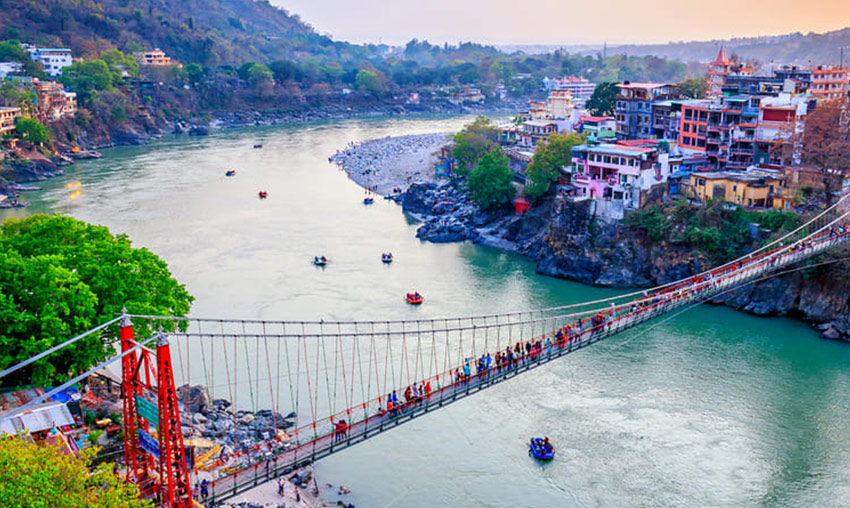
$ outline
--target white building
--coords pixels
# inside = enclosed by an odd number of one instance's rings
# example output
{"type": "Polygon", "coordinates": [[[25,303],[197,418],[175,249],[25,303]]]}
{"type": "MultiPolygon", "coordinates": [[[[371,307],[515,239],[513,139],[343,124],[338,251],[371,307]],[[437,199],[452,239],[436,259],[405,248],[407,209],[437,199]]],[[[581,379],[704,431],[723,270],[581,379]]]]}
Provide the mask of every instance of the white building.
{"type": "Polygon", "coordinates": [[[0,62],[0,79],[6,78],[10,74],[14,74],[23,72],[23,65],[19,62],[0,62]]]}
{"type": "Polygon", "coordinates": [[[31,59],[41,63],[46,74],[52,77],[60,76],[63,68],[72,66],[72,57],[71,50],[66,48],[40,48],[30,45],[25,44],[21,46],[29,52],[31,59]]]}
{"type": "Polygon", "coordinates": [[[574,76],[570,76],[557,79],[544,78],[543,82],[545,88],[549,91],[569,91],[573,100],[577,105],[582,106],[590,99],[597,85],[591,82],[586,79],[574,76]]]}

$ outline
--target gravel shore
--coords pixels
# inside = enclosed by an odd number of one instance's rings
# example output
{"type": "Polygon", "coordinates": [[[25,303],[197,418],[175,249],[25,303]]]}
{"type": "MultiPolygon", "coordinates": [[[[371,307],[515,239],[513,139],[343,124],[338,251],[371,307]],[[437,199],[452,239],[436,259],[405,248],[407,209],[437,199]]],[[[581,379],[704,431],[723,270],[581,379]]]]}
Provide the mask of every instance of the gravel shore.
{"type": "Polygon", "coordinates": [[[429,134],[388,137],[369,141],[359,144],[352,144],[330,157],[330,161],[336,163],[340,168],[348,173],[349,177],[359,185],[378,194],[389,195],[405,191],[411,183],[435,181],[434,166],[437,151],[447,142],[448,133],[429,134]]]}

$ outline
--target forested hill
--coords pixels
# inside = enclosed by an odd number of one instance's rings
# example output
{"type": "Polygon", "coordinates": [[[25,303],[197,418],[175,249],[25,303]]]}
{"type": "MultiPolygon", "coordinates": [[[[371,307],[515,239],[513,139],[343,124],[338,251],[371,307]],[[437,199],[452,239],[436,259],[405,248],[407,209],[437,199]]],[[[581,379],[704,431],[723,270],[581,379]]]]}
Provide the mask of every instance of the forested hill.
{"type": "Polygon", "coordinates": [[[850,46],[850,27],[839,30],[823,33],[794,33],[781,35],[745,38],[736,38],[725,40],[678,42],[665,44],[608,46],[608,54],[623,54],[639,56],[652,55],[684,61],[697,61],[708,62],[715,58],[721,45],[730,53],[736,53],[746,60],[766,63],[773,62],[785,64],[806,64],[810,61],[815,64],[839,63],[841,46],[850,46]]]}
{"type": "Polygon", "coordinates": [[[157,47],[184,63],[198,63],[207,67],[219,65],[238,65],[247,61],[267,62],[283,58],[309,58],[343,60],[368,57],[380,48],[338,42],[321,35],[294,15],[261,0],[0,0],[0,39],[15,39],[37,43],[38,45],[70,47],[77,56],[93,58],[106,49],[118,48],[126,52],[157,47]]]}

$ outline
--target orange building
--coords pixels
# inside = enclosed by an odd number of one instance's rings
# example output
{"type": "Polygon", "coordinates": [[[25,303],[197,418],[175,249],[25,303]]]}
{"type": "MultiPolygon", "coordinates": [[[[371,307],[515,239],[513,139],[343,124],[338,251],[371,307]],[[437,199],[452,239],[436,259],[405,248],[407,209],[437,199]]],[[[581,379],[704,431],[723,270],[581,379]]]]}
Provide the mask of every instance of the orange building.
{"type": "Polygon", "coordinates": [[[811,69],[812,73],[812,78],[811,85],[809,90],[811,94],[820,99],[829,100],[843,99],[847,96],[848,90],[848,69],[843,67],[831,65],[823,65],[811,69]]]}

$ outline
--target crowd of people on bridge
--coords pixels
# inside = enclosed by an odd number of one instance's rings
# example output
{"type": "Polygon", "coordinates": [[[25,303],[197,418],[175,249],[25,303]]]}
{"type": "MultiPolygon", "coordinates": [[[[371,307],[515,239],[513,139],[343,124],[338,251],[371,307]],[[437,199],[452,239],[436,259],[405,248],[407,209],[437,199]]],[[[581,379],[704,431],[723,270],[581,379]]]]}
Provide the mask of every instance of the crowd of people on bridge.
{"type": "MultiPolygon", "coordinates": [[[[710,297],[723,289],[736,285],[741,275],[748,276],[768,270],[779,264],[787,264],[796,260],[795,255],[802,253],[811,253],[829,246],[828,242],[850,235],[850,223],[845,222],[795,242],[751,255],[746,258],[643,294],[632,302],[616,305],[612,303],[610,308],[574,320],[533,339],[521,341],[493,352],[486,352],[475,358],[468,358],[458,367],[431,378],[412,383],[402,391],[401,396],[394,390],[378,400],[377,412],[359,420],[346,421],[330,419],[333,445],[347,439],[351,427],[375,418],[396,418],[437,395],[450,394],[459,387],[466,385],[475,379],[482,383],[491,376],[535,362],[558,356],[568,349],[585,345],[596,339],[643,321],[656,314],[710,297]]],[[[362,403],[364,410],[368,403],[362,403]]]]}

